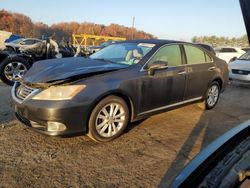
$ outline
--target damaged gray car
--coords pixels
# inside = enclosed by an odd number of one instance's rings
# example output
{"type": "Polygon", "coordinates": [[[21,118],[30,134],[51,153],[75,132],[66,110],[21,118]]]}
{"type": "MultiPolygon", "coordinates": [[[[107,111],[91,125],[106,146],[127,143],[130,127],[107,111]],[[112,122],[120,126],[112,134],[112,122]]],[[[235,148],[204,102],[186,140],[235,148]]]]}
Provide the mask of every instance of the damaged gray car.
{"type": "Polygon", "coordinates": [[[12,89],[12,97],[16,116],[20,121],[34,130],[44,134],[56,136],[66,136],[86,133],[94,140],[100,142],[109,141],[121,135],[129,123],[146,118],[154,114],[172,109],[187,104],[195,102],[204,101],[207,109],[211,109],[217,104],[220,94],[225,88],[228,82],[228,71],[226,63],[216,57],[211,53],[195,44],[166,40],[137,40],[121,42],[111,45],[97,52],[88,58],[68,58],[47,60],[35,63],[20,82],[16,82],[12,89]]]}

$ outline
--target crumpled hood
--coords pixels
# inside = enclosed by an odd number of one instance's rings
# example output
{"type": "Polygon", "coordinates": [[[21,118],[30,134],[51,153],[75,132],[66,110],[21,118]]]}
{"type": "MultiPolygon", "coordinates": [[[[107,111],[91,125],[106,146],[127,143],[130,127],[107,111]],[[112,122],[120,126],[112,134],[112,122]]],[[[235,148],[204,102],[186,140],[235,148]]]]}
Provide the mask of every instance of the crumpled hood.
{"type": "Polygon", "coordinates": [[[237,60],[229,64],[229,67],[232,69],[241,70],[245,70],[250,71],[250,61],[248,60],[237,60]]]}
{"type": "Polygon", "coordinates": [[[25,82],[33,84],[38,83],[46,83],[61,80],[69,79],[73,77],[79,76],[79,80],[80,79],[89,74],[93,75],[94,73],[99,74],[105,72],[106,72],[112,71],[120,69],[125,68],[129,65],[126,65],[111,63],[100,60],[96,60],[80,57],[73,57],[69,58],[53,59],[41,61],[34,63],[32,67],[28,70],[26,74],[24,75],[23,80],[25,82]]]}

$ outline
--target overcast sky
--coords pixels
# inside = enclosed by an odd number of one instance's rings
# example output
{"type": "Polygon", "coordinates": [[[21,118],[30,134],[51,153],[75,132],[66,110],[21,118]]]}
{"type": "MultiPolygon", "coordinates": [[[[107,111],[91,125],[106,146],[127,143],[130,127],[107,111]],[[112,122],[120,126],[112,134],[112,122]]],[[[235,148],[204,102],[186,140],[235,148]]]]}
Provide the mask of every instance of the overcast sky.
{"type": "Polygon", "coordinates": [[[132,17],[135,16],[135,28],[151,33],[159,38],[183,40],[189,40],[195,35],[212,35],[234,37],[238,37],[246,34],[246,32],[240,7],[239,0],[69,0],[41,0],[37,1],[33,0],[0,0],[0,9],[5,9],[14,12],[22,13],[28,16],[35,22],[42,22],[50,25],[54,23],[71,21],[82,22],[91,22],[108,25],[111,23],[115,23],[127,26],[132,26],[132,17]]]}

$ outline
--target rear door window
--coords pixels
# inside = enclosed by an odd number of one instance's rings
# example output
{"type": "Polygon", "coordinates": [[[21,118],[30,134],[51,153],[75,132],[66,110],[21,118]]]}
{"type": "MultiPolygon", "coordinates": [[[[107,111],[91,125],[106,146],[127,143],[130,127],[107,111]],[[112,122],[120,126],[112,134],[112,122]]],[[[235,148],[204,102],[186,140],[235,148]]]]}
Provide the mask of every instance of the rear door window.
{"type": "Polygon", "coordinates": [[[233,53],[237,52],[235,49],[231,48],[223,48],[219,51],[222,53],[233,53]]]}
{"type": "Polygon", "coordinates": [[[207,53],[200,49],[194,46],[190,45],[184,45],[185,53],[186,53],[187,63],[190,64],[199,64],[212,62],[213,60],[207,53]]]}

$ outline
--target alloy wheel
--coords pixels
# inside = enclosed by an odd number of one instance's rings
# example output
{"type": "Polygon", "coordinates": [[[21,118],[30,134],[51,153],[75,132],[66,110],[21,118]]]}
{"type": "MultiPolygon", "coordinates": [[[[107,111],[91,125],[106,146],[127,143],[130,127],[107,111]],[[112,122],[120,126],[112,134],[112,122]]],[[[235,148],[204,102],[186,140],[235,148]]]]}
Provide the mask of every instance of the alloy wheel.
{"type": "Polygon", "coordinates": [[[5,66],[4,71],[5,76],[8,80],[12,81],[16,81],[20,80],[27,71],[27,68],[23,63],[19,62],[11,62],[5,66]]]}
{"type": "Polygon", "coordinates": [[[95,126],[97,131],[100,136],[108,138],[113,136],[115,135],[121,130],[125,123],[126,118],[125,115],[125,110],[121,104],[117,103],[111,103],[109,104],[108,104],[101,109],[96,118],[95,126]]]}
{"type": "Polygon", "coordinates": [[[212,85],[209,90],[208,92],[207,103],[210,107],[214,106],[216,103],[218,99],[219,95],[219,89],[217,85],[212,85]]]}

